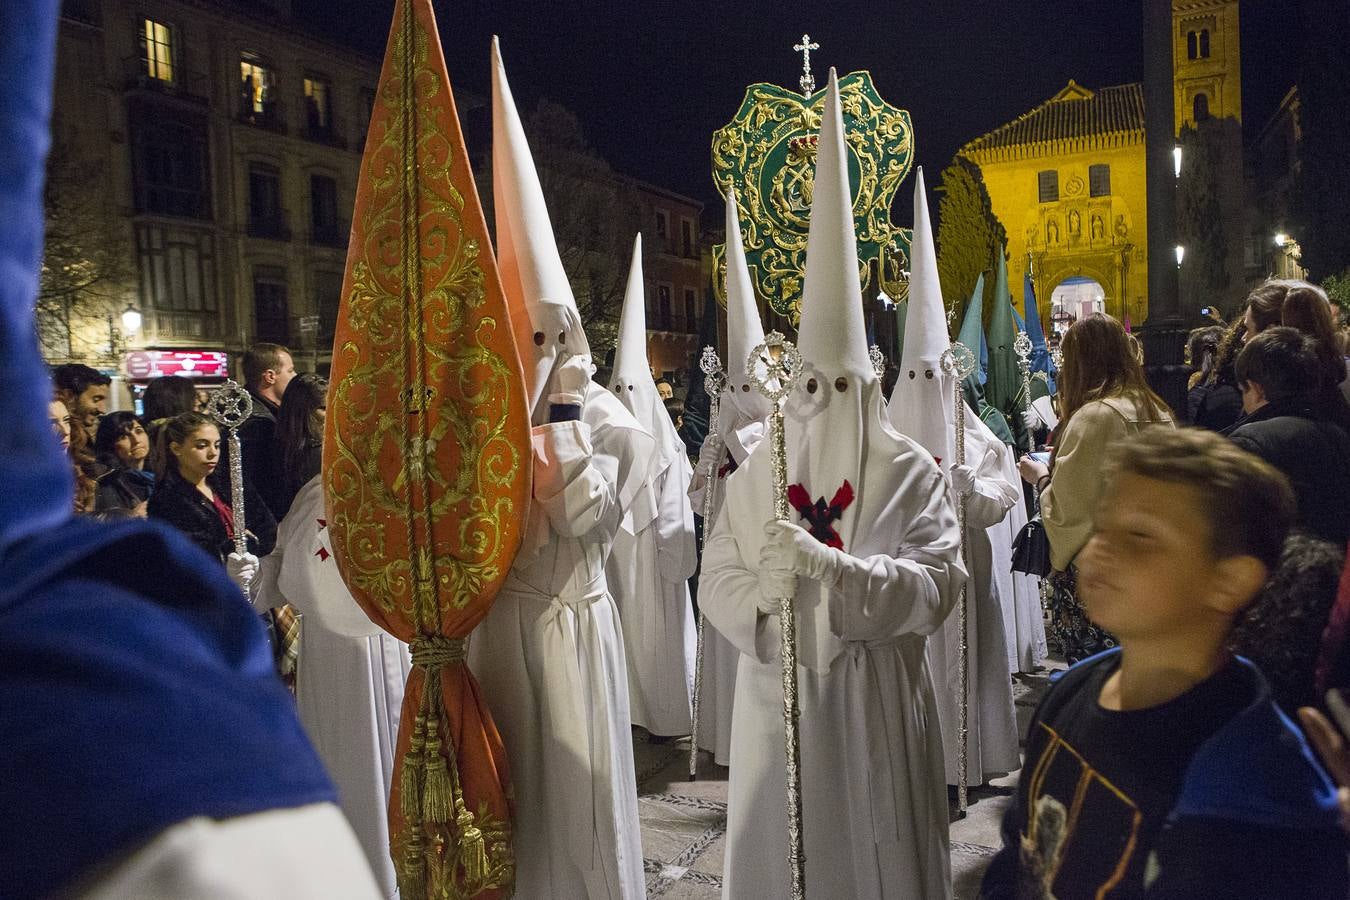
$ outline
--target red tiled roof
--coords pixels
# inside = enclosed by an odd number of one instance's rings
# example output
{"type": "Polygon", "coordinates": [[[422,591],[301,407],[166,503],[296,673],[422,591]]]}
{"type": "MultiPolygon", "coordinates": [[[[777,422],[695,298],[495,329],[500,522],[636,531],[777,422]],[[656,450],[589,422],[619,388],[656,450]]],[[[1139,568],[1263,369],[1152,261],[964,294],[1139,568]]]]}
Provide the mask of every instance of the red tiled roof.
{"type": "Polygon", "coordinates": [[[1053,97],[1014,120],[966,144],[962,149],[962,153],[971,153],[1112,134],[1135,132],[1142,134],[1144,127],[1144,107],[1142,85],[1137,83],[1107,87],[1094,91],[1071,82],[1053,97]]]}

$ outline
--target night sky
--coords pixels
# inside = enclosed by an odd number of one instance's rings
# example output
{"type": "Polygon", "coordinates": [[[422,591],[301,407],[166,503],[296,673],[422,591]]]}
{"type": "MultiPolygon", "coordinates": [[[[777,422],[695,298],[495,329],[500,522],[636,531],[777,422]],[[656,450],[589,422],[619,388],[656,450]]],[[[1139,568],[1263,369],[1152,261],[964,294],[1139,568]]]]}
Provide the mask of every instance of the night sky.
{"type": "MultiPolygon", "coordinates": [[[[870,70],[882,97],[913,114],[918,163],[925,167],[930,191],[959,146],[1047,100],[1072,78],[1091,88],[1142,80],[1142,0],[947,2],[807,3],[794,0],[735,2],[462,2],[434,0],[451,80],[456,88],[490,97],[489,41],[497,33],[515,97],[525,115],[544,96],[577,113],[590,144],[616,169],[709,203],[705,223],[722,215],[710,174],[709,147],[712,132],[732,118],[749,83],[767,81],[796,89],[801,57],[790,49],[805,29],[822,48],[811,55],[817,83],[823,85],[828,67],[870,70]]],[[[1276,0],[1242,2],[1244,120],[1249,134],[1265,122],[1295,78],[1291,6],[1276,0]]],[[[297,23],[379,56],[383,51],[394,0],[293,0],[297,23]]],[[[896,202],[897,220],[908,225],[908,202],[896,202]]]]}

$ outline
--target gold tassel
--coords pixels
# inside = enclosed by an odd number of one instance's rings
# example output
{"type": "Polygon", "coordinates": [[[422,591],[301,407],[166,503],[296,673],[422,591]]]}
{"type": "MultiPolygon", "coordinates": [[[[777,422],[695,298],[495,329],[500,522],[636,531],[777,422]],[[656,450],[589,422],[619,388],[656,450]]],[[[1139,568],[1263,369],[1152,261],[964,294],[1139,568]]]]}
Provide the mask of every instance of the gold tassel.
{"type": "Polygon", "coordinates": [[[420,825],[422,817],[422,778],[424,763],[424,734],[426,727],[426,714],[420,711],[416,717],[408,751],[404,758],[400,775],[400,795],[401,810],[404,820],[410,824],[415,822],[420,825]]]}
{"type": "Polygon", "coordinates": [[[424,762],[425,770],[425,779],[423,787],[422,815],[427,823],[443,824],[449,821],[452,804],[450,777],[445,758],[441,754],[438,733],[439,724],[434,713],[427,723],[428,729],[424,762]]]}
{"type": "Polygon", "coordinates": [[[460,860],[463,868],[465,886],[473,890],[481,890],[487,877],[489,866],[484,838],[482,832],[474,823],[474,816],[466,809],[461,796],[457,804],[458,812],[456,820],[460,837],[460,860]]]}

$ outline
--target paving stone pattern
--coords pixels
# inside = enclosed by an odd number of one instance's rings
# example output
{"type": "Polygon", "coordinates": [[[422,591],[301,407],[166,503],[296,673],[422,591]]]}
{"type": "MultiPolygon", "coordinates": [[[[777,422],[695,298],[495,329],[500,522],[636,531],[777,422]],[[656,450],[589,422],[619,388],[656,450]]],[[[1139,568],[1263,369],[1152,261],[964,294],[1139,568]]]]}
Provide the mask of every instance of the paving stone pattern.
{"type": "MultiPolygon", "coordinates": [[[[726,827],[727,769],[714,765],[706,754],[701,755],[698,781],[688,782],[688,741],[653,743],[641,729],[634,729],[635,766],[638,778],[639,806],[648,897],[676,900],[713,900],[720,899],[726,827]]],[[[977,897],[982,873],[999,845],[999,824],[1018,781],[1015,772],[970,792],[967,816],[951,824],[950,840],[954,891],[957,900],[977,897]]],[[[1020,728],[1023,732],[1048,679],[1039,674],[1015,678],[1014,693],[1020,728]]]]}

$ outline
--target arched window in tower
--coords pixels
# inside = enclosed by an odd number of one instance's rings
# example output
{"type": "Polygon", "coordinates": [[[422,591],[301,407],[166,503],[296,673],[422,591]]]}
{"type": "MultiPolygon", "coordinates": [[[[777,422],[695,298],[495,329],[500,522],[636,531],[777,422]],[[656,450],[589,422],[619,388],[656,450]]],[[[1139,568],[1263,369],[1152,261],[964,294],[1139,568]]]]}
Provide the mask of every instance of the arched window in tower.
{"type": "Polygon", "coordinates": [[[1207,60],[1210,56],[1210,33],[1209,29],[1202,29],[1199,34],[1199,58],[1207,60]]]}
{"type": "Polygon", "coordinates": [[[1194,61],[1198,56],[1198,37],[1196,31],[1189,31],[1187,34],[1187,58],[1194,61]]]}
{"type": "Polygon", "coordinates": [[[1193,121],[1198,122],[1206,120],[1210,117],[1208,96],[1204,93],[1199,93],[1194,97],[1193,104],[1193,121]]]}

